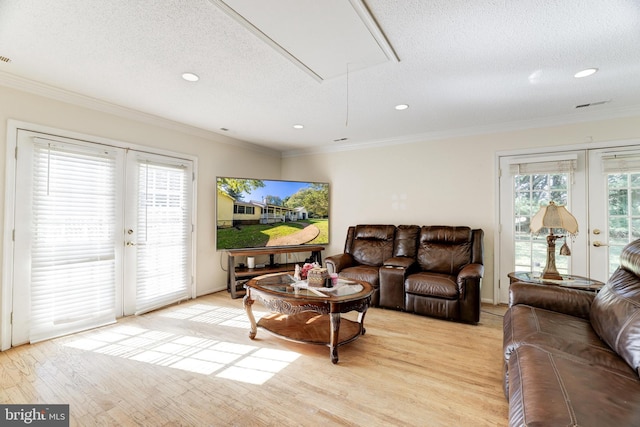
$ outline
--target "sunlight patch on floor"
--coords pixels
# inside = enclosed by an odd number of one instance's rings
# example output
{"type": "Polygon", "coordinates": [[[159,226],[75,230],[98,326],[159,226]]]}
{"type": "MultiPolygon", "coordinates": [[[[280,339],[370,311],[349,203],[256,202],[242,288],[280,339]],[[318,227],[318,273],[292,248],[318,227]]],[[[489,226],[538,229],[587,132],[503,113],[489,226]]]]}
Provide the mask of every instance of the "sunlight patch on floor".
{"type": "MultiPolygon", "coordinates": [[[[263,384],[298,358],[301,354],[290,351],[263,348],[253,345],[240,344],[199,337],[183,335],[131,326],[118,325],[105,330],[99,330],[88,332],[66,343],[65,346],[145,363],[177,369],[254,384],[263,384]]],[[[244,310],[233,309],[203,304],[197,304],[189,307],[172,310],[159,316],[236,327],[250,328],[244,310]]]]}
{"type": "MultiPolygon", "coordinates": [[[[250,325],[246,312],[242,309],[223,307],[203,303],[187,306],[189,307],[177,307],[158,314],[159,316],[211,324],[249,329],[250,325]]],[[[262,317],[268,314],[267,312],[253,310],[253,314],[257,321],[262,317]]]]}

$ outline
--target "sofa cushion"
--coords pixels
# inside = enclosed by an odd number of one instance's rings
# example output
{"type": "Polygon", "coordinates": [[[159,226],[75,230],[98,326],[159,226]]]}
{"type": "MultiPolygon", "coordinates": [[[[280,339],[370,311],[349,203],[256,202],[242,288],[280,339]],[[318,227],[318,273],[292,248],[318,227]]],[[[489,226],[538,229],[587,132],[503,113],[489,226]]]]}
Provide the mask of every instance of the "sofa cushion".
{"type": "Polygon", "coordinates": [[[508,364],[510,381],[509,392],[509,426],[623,426],[640,425],[640,380],[630,369],[627,376],[564,354],[555,353],[530,345],[522,345],[514,350],[508,364]]]}
{"type": "Polygon", "coordinates": [[[471,259],[472,239],[472,230],[468,227],[430,226],[423,226],[420,232],[417,257],[418,262],[422,270],[431,271],[440,273],[457,275],[458,271],[465,265],[470,263],[471,259]]]}
{"type": "Polygon", "coordinates": [[[624,263],[621,256],[621,267],[617,269],[606,284],[595,298],[590,311],[590,319],[596,333],[638,373],[640,366],[640,281],[636,275],[624,268],[624,263]]]}
{"type": "Polygon", "coordinates": [[[523,345],[532,345],[546,350],[555,354],[561,354],[592,365],[614,370],[625,375],[630,375],[634,373],[623,360],[601,340],[592,328],[588,320],[557,312],[525,305],[517,305],[511,307],[505,314],[503,322],[503,349],[505,361],[508,361],[515,349],[523,345]]]}
{"type": "Polygon", "coordinates": [[[379,288],[379,271],[378,267],[361,265],[360,266],[350,267],[340,271],[339,276],[344,278],[364,281],[369,283],[375,288],[379,288]]]}
{"type": "Polygon", "coordinates": [[[344,278],[364,281],[370,283],[374,291],[371,298],[371,306],[379,306],[379,290],[380,286],[379,275],[379,267],[373,266],[360,265],[347,268],[339,272],[339,276],[344,278]]]}
{"type": "Polygon", "coordinates": [[[429,272],[421,272],[410,275],[405,281],[405,293],[429,296],[448,299],[457,299],[459,294],[455,276],[429,272]]]}
{"type": "Polygon", "coordinates": [[[354,239],[373,240],[393,240],[395,233],[396,226],[392,225],[356,225],[355,230],[354,239]]]}
{"type": "Polygon", "coordinates": [[[391,225],[358,225],[355,229],[353,243],[350,252],[356,262],[359,264],[374,266],[381,266],[385,260],[392,257],[393,253],[395,230],[395,226],[391,225]]]}
{"type": "Polygon", "coordinates": [[[416,225],[399,225],[396,230],[393,257],[402,257],[415,258],[416,256],[418,239],[418,235],[420,231],[420,227],[416,225]]]}

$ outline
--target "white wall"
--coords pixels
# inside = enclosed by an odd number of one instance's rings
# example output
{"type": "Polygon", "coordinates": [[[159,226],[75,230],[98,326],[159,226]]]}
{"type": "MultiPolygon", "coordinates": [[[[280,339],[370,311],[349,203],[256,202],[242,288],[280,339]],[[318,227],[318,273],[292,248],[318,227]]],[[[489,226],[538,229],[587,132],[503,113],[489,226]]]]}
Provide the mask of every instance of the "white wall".
{"type": "MultiPolygon", "coordinates": [[[[151,118],[145,123],[112,115],[0,86],[0,235],[4,234],[4,216],[7,121],[11,119],[110,139],[128,143],[188,154],[198,158],[197,229],[197,249],[196,292],[201,295],[226,288],[226,275],[221,266],[226,269],[226,255],[215,250],[215,176],[252,176],[270,179],[280,178],[281,156],[261,150],[240,147],[221,142],[230,139],[220,135],[199,131],[180,125],[151,118]]],[[[3,251],[0,247],[0,260],[3,251]]]]}
{"type": "Polygon", "coordinates": [[[271,153],[226,143],[231,139],[220,135],[193,130],[181,125],[159,125],[148,119],[145,123],[0,86],[0,228],[4,222],[6,123],[11,119],[197,156],[199,165],[197,248],[197,294],[201,295],[226,288],[226,255],[215,250],[215,177],[220,175],[326,181],[331,183],[331,243],[324,252],[325,257],[342,251],[347,227],[352,224],[375,223],[431,225],[439,224],[466,225],[485,229],[485,277],[482,294],[484,300],[493,300],[494,239],[496,222],[495,163],[496,152],[549,146],[566,146],[596,142],[640,138],[640,117],[596,121],[562,126],[429,141],[280,159],[271,153]]]}
{"type": "Polygon", "coordinates": [[[640,117],[625,118],[510,132],[439,140],[359,150],[283,158],[282,179],[326,180],[331,183],[331,216],[330,244],[325,251],[325,256],[342,252],[348,226],[365,223],[435,225],[466,225],[485,230],[485,273],[482,291],[483,301],[494,301],[494,239],[496,231],[496,211],[497,197],[495,190],[497,181],[495,161],[497,152],[538,147],[582,145],[590,141],[598,142],[636,138],[640,137],[640,117]]]}

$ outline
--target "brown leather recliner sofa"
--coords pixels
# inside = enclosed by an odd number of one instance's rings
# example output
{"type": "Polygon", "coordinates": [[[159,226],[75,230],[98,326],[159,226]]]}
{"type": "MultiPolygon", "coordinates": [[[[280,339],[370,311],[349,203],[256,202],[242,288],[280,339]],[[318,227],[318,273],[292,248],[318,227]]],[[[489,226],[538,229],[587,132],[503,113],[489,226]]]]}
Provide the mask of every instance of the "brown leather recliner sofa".
{"type": "Polygon", "coordinates": [[[371,306],[401,310],[423,315],[477,324],[480,316],[480,289],[483,272],[483,230],[465,227],[402,225],[356,225],[348,228],[344,253],[324,258],[329,270],[337,273],[342,277],[367,281],[374,287],[371,306]]]}
{"type": "Polygon", "coordinates": [[[640,364],[640,239],[626,246],[621,253],[620,266],[598,294],[558,286],[515,283],[510,286],[510,306],[504,318],[504,380],[505,394],[509,402],[509,426],[539,425],[544,426],[640,426],[640,379],[638,375],[640,364]]]}

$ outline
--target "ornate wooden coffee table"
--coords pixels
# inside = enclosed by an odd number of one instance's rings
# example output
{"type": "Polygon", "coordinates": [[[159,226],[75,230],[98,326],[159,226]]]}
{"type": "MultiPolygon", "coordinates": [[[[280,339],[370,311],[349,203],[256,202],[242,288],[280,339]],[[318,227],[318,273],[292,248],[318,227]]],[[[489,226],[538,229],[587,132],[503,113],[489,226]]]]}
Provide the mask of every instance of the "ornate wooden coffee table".
{"type": "Polygon", "coordinates": [[[254,340],[259,326],[278,336],[297,342],[327,345],[330,349],[330,359],[335,365],[338,361],[338,347],[353,341],[365,334],[364,317],[369,306],[373,289],[368,282],[350,280],[337,288],[314,288],[315,291],[294,286],[295,282],[288,273],[277,273],[257,277],[249,281],[245,286],[247,291],[244,300],[244,307],[251,323],[249,337],[254,340]],[[273,313],[262,318],[256,323],[252,310],[252,305],[257,299],[273,313]],[[345,313],[355,311],[359,312],[357,321],[341,318],[341,313],[345,313]]]}

